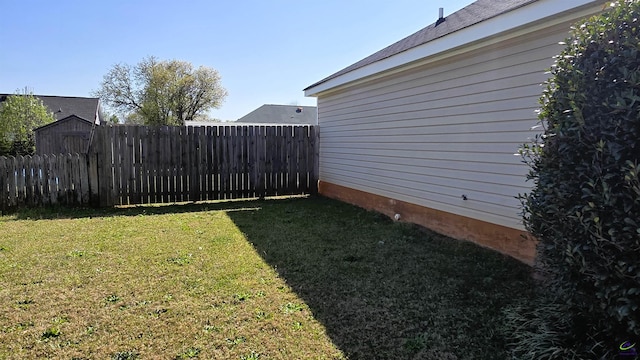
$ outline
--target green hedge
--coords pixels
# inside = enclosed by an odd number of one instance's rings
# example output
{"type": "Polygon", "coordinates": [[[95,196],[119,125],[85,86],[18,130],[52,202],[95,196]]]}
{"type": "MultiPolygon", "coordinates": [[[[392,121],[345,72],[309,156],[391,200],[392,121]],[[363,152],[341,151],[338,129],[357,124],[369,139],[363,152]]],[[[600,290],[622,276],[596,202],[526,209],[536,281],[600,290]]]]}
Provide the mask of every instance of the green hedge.
{"type": "Polygon", "coordinates": [[[585,358],[601,358],[618,355],[620,342],[633,339],[640,344],[640,168],[640,12],[639,1],[618,1],[606,12],[576,25],[551,71],[552,76],[541,98],[540,118],[545,132],[521,150],[531,169],[528,177],[535,183],[533,190],[522,197],[524,222],[527,229],[539,239],[537,268],[544,276],[544,303],[554,309],[552,314],[527,315],[538,319],[546,316],[546,325],[539,327],[538,335],[554,334],[552,342],[560,351],[546,355],[550,358],[563,358],[570,354],[585,358]]]}

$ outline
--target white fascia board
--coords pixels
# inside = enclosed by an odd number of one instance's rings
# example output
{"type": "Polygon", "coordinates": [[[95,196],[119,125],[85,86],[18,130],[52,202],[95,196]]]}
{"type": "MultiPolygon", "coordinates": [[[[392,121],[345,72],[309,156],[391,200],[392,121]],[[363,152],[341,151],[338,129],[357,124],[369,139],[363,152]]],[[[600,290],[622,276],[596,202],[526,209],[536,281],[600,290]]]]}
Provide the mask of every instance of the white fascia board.
{"type": "MultiPolygon", "coordinates": [[[[451,51],[467,44],[475,43],[484,39],[493,38],[499,35],[540,21],[555,16],[542,26],[538,26],[522,31],[512,32],[499,39],[503,40],[542,28],[585,17],[596,13],[601,10],[603,5],[601,0],[541,0],[457,31],[400,53],[357,69],[308,89],[305,92],[305,96],[317,97],[320,93],[388,71],[392,69],[430,57],[451,51]],[[582,9],[562,16],[558,15],[578,8],[582,9]]],[[[478,48],[479,46],[464,48],[461,52],[465,52],[478,48]]]]}

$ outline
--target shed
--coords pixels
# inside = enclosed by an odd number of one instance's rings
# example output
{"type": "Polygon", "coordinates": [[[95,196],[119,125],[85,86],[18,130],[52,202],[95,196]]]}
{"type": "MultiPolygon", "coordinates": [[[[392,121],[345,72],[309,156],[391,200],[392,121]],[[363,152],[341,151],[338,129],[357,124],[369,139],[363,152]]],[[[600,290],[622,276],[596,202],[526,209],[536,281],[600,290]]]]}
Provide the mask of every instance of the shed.
{"type": "Polygon", "coordinates": [[[94,125],[92,121],[87,120],[76,115],[71,115],[64,118],[40,127],[34,130],[36,147],[36,154],[40,155],[47,154],[76,153],[86,153],[89,143],[91,130],[94,125]]]}
{"type": "Polygon", "coordinates": [[[518,194],[527,192],[532,184],[526,182],[527,167],[516,154],[519,146],[535,134],[539,98],[554,56],[562,50],[560,43],[567,37],[571,23],[602,11],[605,0],[479,0],[446,17],[438,18],[433,24],[306,88],[305,95],[317,97],[320,129],[319,193],[393,216],[398,215],[401,220],[419,224],[455,238],[472,241],[529,263],[535,260],[535,241],[525,232],[521,221],[518,194]]]}
{"type": "MultiPolygon", "coordinates": [[[[56,121],[33,130],[36,144],[36,154],[81,153],[86,152],[91,130],[93,124],[100,124],[100,102],[98,98],[94,98],[63,96],[33,95],[40,100],[53,114],[56,121]]],[[[0,94],[0,104],[5,101],[8,96],[22,96],[19,94],[0,94]]]]}

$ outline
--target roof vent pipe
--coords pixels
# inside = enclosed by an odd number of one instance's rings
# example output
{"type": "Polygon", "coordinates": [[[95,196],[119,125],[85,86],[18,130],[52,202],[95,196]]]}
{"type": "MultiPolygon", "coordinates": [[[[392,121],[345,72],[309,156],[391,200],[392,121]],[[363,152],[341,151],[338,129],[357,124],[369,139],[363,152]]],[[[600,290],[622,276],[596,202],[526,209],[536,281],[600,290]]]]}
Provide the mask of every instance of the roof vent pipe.
{"type": "Polygon", "coordinates": [[[444,17],[444,8],[439,8],[439,17],[437,21],[436,22],[435,26],[437,26],[439,25],[446,20],[444,17]]]}

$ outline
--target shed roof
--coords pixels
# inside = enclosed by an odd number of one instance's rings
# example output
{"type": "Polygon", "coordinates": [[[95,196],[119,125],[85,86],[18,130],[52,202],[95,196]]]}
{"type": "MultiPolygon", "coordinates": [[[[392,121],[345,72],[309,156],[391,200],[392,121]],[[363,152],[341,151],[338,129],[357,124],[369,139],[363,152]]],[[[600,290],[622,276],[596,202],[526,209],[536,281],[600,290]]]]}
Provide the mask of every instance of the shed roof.
{"type": "Polygon", "coordinates": [[[307,87],[304,90],[314,87],[327,81],[357,69],[408,50],[436,39],[473,25],[534,2],[539,0],[479,0],[444,18],[444,22],[437,21],[409,36],[353,64],[307,87]]]}
{"type": "MultiPolygon", "coordinates": [[[[33,95],[43,101],[43,103],[54,115],[56,120],[60,120],[66,118],[71,115],[75,115],[89,122],[93,122],[96,118],[99,105],[99,99],[96,98],[60,96],[38,95],[33,95]]],[[[0,94],[0,104],[9,96],[15,95],[17,94],[0,94]]]]}
{"type": "Polygon", "coordinates": [[[50,123],[46,124],[34,129],[34,131],[41,131],[41,130],[53,127],[58,126],[66,122],[73,121],[77,121],[82,123],[86,123],[90,126],[92,122],[84,118],[80,117],[76,115],[69,115],[69,116],[62,118],[50,123]]]}

